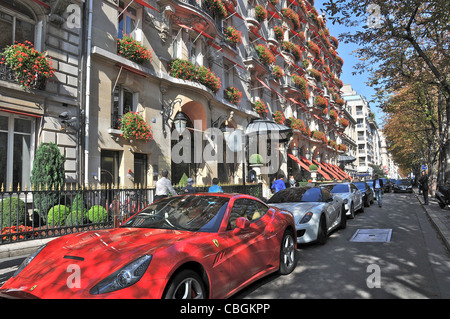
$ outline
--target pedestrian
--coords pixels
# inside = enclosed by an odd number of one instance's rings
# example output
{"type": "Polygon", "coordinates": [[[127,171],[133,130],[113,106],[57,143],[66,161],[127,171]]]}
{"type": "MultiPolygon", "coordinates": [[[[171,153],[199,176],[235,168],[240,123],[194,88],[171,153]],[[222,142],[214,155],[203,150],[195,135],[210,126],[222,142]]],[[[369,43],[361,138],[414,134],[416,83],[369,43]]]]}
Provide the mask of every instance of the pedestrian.
{"type": "Polygon", "coordinates": [[[209,192],[223,192],[223,189],[218,184],[219,181],[218,178],[213,178],[212,183],[213,181],[213,185],[209,188],[209,192]]]}
{"type": "Polygon", "coordinates": [[[191,193],[195,193],[196,191],[194,187],[193,188],[194,180],[192,178],[188,178],[187,180],[187,184],[185,188],[184,187],[183,192],[184,194],[191,193]]]}
{"type": "Polygon", "coordinates": [[[374,176],[373,185],[373,189],[374,189],[379,208],[383,207],[382,206],[382,199],[383,185],[383,181],[380,179],[379,178],[377,174],[374,176]]]}
{"type": "Polygon", "coordinates": [[[419,181],[421,186],[421,189],[423,193],[424,203],[424,205],[428,205],[429,204],[428,195],[429,186],[428,183],[428,174],[427,176],[425,169],[423,172],[422,170],[422,175],[419,181]]]}
{"type": "Polygon", "coordinates": [[[291,174],[289,181],[289,183],[290,187],[294,187],[296,186],[296,182],[293,176],[291,174]]]}
{"type": "Polygon", "coordinates": [[[283,175],[281,173],[279,176],[278,174],[278,179],[274,181],[271,188],[275,191],[273,192],[276,193],[281,190],[286,188],[286,186],[283,179],[283,175]]]}
{"type": "Polygon", "coordinates": [[[169,193],[173,195],[177,195],[177,193],[176,192],[172,186],[171,181],[167,178],[168,176],[168,171],[164,168],[161,172],[161,177],[156,183],[155,188],[155,192],[154,201],[158,200],[162,198],[168,197],[169,193]]]}

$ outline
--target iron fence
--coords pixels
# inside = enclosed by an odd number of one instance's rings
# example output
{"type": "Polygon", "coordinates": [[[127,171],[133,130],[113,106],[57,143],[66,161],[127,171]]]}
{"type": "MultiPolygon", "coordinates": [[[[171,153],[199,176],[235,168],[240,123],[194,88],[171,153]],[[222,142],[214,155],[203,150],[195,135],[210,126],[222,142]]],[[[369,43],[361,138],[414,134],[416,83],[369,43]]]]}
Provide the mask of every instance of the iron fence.
{"type": "MultiPolygon", "coordinates": [[[[1,228],[0,245],[15,242],[59,236],[83,231],[113,228],[118,226],[129,217],[152,202],[154,195],[154,188],[118,188],[101,187],[97,188],[85,188],[50,190],[20,190],[0,191],[0,224],[1,228]]],[[[262,194],[262,184],[257,184],[244,185],[222,185],[224,192],[231,193],[245,193],[260,198],[262,194]]],[[[208,187],[195,187],[197,192],[208,192],[208,187]]],[[[181,194],[184,187],[175,187],[176,192],[181,194]]]]}

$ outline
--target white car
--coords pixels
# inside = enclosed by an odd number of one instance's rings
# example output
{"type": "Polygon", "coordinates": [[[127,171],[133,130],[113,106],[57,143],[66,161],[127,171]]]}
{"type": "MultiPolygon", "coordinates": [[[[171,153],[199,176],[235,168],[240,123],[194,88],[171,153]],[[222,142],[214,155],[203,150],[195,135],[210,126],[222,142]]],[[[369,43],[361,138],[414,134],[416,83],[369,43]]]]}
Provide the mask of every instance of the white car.
{"type": "Polygon", "coordinates": [[[325,243],[331,231],[338,228],[346,228],[346,218],[344,205],[341,199],[332,196],[328,190],[322,187],[317,187],[305,186],[303,187],[296,187],[284,189],[276,193],[269,199],[268,204],[284,210],[290,211],[294,216],[298,243],[307,243],[315,241],[321,244],[325,243]]]}
{"type": "Polygon", "coordinates": [[[364,206],[363,195],[356,186],[352,183],[332,183],[330,184],[323,184],[322,186],[328,189],[333,196],[336,196],[342,199],[345,205],[346,215],[352,220],[355,216],[355,211],[364,212],[364,206]]]}

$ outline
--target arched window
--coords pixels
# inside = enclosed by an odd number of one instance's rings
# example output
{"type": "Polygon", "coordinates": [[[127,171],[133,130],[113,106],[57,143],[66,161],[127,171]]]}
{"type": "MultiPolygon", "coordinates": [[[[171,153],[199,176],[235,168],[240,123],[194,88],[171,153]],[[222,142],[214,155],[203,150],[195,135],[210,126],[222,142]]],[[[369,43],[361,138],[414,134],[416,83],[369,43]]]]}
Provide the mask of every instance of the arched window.
{"type": "Polygon", "coordinates": [[[7,0],[0,0],[0,50],[4,49],[6,46],[16,43],[14,42],[22,43],[27,40],[34,44],[35,40],[35,27],[36,21],[33,12],[26,6],[19,1],[7,0]]]}

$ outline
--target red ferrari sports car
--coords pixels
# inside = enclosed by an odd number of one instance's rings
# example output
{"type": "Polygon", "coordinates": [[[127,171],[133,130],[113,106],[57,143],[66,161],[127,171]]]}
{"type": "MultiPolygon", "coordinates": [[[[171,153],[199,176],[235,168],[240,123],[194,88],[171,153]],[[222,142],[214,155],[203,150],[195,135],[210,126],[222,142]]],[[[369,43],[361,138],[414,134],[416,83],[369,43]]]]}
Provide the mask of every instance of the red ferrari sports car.
{"type": "Polygon", "coordinates": [[[274,208],[251,196],[239,194],[209,193],[175,196],[160,200],[151,204],[114,229],[89,231],[63,236],[53,240],[25,259],[13,276],[0,289],[0,297],[37,298],[226,298],[258,279],[272,272],[278,271],[283,275],[293,271],[296,265],[295,256],[296,242],[294,219],[291,213],[274,208]]]}

